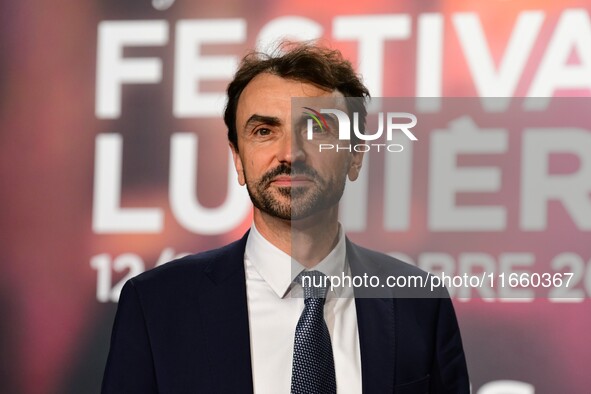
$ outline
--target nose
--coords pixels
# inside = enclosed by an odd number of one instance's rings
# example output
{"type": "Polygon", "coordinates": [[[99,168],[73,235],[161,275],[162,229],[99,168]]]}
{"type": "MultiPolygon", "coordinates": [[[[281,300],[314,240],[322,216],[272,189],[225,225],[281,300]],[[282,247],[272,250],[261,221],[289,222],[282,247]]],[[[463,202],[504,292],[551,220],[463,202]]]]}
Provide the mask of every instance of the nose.
{"type": "Polygon", "coordinates": [[[277,158],[279,162],[284,163],[290,164],[294,162],[304,161],[306,158],[306,154],[304,149],[304,145],[303,136],[299,133],[295,133],[290,130],[287,130],[284,135],[280,142],[280,146],[278,151],[277,158]]]}

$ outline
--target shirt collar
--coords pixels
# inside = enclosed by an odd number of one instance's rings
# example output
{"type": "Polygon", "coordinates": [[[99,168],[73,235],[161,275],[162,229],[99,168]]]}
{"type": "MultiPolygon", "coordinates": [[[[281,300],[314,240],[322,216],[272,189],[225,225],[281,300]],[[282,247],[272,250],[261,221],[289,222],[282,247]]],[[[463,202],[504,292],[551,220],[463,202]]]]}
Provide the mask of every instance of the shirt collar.
{"type": "MultiPolygon", "coordinates": [[[[280,298],[283,298],[289,291],[295,278],[306,268],[286,253],[282,251],[270,242],[258,231],[253,222],[247,241],[245,251],[245,258],[248,259],[262,278],[280,298]]],[[[336,245],[327,256],[314,267],[311,269],[319,271],[330,277],[340,275],[344,272],[345,268],[346,246],[344,232],[339,224],[338,241],[336,245]]]]}

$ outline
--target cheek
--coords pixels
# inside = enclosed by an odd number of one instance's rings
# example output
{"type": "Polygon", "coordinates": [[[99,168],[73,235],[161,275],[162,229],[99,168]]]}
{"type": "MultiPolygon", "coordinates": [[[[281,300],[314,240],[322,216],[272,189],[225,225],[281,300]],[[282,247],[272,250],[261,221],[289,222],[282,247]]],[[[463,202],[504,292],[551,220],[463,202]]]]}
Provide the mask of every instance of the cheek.
{"type": "Polygon", "coordinates": [[[263,149],[253,149],[246,154],[245,157],[248,169],[251,171],[262,171],[267,170],[271,168],[273,164],[273,159],[275,156],[269,152],[263,149]]]}
{"type": "Polygon", "coordinates": [[[257,153],[253,152],[245,152],[243,164],[244,166],[243,170],[245,178],[250,181],[257,180],[262,176],[266,169],[261,159],[257,153]]]}
{"type": "Polygon", "coordinates": [[[316,170],[323,178],[329,178],[333,180],[337,180],[347,175],[351,164],[351,161],[348,155],[343,155],[339,153],[335,153],[324,155],[318,162],[318,167],[313,162],[309,165],[316,170]]]}

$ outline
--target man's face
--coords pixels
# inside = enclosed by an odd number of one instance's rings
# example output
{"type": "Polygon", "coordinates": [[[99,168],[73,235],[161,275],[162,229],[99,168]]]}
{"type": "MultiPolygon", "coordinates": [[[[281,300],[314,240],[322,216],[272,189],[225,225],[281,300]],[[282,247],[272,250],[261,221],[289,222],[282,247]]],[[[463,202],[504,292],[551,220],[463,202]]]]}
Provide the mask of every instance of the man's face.
{"type": "Polygon", "coordinates": [[[347,175],[352,181],[358,177],[363,154],[357,153],[327,151],[319,152],[318,145],[306,140],[306,134],[302,127],[294,127],[292,123],[303,123],[297,120],[292,121],[291,97],[320,97],[335,100],[344,98],[340,92],[328,92],[310,84],[286,79],[267,73],[263,73],[254,78],[246,87],[239,98],[236,117],[238,152],[231,146],[240,184],[245,185],[255,207],[266,214],[285,220],[296,220],[306,218],[325,209],[335,207],[342,196],[347,175]]]}

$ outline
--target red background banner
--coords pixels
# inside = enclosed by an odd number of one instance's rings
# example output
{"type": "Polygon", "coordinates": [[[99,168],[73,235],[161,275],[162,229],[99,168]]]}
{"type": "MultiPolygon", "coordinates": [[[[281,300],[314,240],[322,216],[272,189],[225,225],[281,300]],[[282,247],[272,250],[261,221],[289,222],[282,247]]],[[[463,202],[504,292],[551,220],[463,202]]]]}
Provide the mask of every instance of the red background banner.
{"type": "MultiPolygon", "coordinates": [[[[549,117],[537,123],[535,113],[516,108],[524,102],[514,98],[505,114],[526,114],[528,127],[577,127],[585,150],[590,128],[585,104],[591,93],[591,6],[582,1],[369,1],[356,3],[299,1],[215,2],[176,0],[54,2],[1,0],[0,71],[1,85],[0,203],[2,207],[0,278],[0,391],[8,393],[98,393],[121,281],[181,254],[209,249],[236,239],[249,227],[250,213],[244,191],[238,190],[229,161],[225,127],[219,116],[224,104],[223,92],[239,60],[249,48],[262,47],[284,34],[296,39],[316,39],[343,52],[363,75],[374,97],[386,97],[577,97],[562,124],[549,117]],[[190,190],[174,179],[195,180],[190,190]]],[[[458,155],[458,167],[495,167],[502,177],[497,194],[458,193],[455,204],[504,206],[507,220],[500,229],[435,229],[429,204],[431,163],[437,150],[431,129],[414,149],[411,164],[412,185],[407,227],[389,231],[370,211],[364,231],[351,231],[351,236],[372,248],[406,255],[413,263],[434,268],[449,263],[455,269],[470,259],[491,259],[496,267],[506,255],[534,254],[536,269],[560,266],[577,271],[577,299],[560,303],[541,297],[527,302],[455,298],[475,394],[586,393],[591,385],[587,371],[591,363],[591,250],[589,246],[591,193],[588,158],[570,145],[553,153],[548,171],[558,176],[581,176],[578,187],[543,206],[547,215],[540,230],[521,216],[529,203],[522,191],[540,186],[523,177],[524,129],[508,130],[506,148],[498,153],[458,155]],[[563,201],[586,192],[574,208],[563,201]],[[566,263],[555,262],[562,253],[566,263]]]]}

